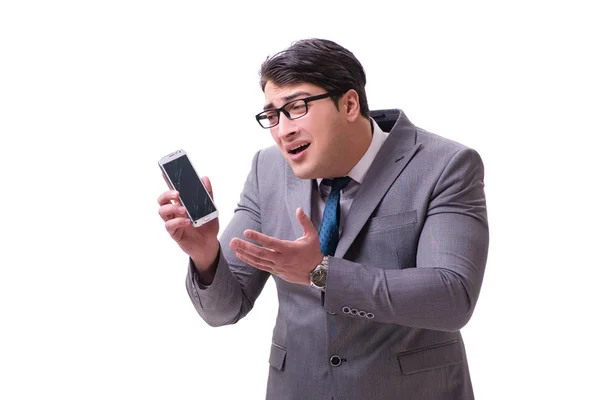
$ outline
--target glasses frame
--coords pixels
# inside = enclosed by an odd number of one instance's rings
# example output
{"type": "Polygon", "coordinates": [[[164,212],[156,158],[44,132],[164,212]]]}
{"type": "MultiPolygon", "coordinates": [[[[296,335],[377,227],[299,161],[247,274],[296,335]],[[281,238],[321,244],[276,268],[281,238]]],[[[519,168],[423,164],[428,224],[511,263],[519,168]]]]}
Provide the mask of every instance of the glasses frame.
{"type": "Polygon", "coordinates": [[[335,92],[328,92],[323,94],[297,99],[292,100],[286,103],[279,108],[266,109],[256,115],[255,117],[260,126],[264,129],[270,129],[278,125],[280,121],[280,114],[283,113],[289,120],[293,120],[301,118],[308,114],[308,103],[314,101],[327,98],[329,97],[341,95],[343,93],[335,92]],[[304,114],[292,118],[289,112],[285,109],[288,105],[298,101],[304,101],[306,110],[304,114]],[[263,126],[260,121],[261,121],[260,116],[267,112],[273,112],[273,111],[277,112],[277,122],[273,125],[266,127],[263,126]]]}

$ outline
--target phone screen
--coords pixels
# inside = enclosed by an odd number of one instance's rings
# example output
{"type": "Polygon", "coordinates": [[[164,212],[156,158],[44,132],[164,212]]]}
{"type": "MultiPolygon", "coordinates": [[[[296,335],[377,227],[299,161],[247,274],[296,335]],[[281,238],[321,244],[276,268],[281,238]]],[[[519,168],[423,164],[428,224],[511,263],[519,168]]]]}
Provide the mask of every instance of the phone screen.
{"type": "Polygon", "coordinates": [[[189,160],[186,154],[163,165],[165,171],[172,183],[175,189],[179,192],[181,200],[190,214],[192,221],[198,220],[211,213],[216,211],[215,207],[189,160]]]}

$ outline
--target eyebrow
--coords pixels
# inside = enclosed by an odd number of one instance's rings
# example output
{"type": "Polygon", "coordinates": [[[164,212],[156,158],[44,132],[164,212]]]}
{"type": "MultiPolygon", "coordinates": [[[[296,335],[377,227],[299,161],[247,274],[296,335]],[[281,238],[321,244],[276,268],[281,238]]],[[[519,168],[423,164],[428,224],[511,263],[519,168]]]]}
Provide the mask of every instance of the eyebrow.
{"type": "MultiPolygon", "coordinates": [[[[300,96],[311,96],[311,93],[309,93],[305,91],[299,91],[283,97],[284,104],[300,96]]],[[[270,102],[263,107],[263,110],[271,109],[275,109],[275,107],[272,102],[270,102]]]]}

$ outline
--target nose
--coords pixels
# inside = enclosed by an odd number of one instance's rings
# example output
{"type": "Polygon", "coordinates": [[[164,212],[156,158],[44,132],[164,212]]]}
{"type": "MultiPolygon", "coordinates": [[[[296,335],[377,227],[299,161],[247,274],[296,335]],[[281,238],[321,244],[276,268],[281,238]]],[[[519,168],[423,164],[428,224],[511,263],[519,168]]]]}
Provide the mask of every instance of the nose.
{"type": "Polygon", "coordinates": [[[273,129],[277,130],[277,135],[282,139],[289,138],[297,133],[297,126],[293,120],[288,119],[284,113],[280,113],[278,126],[277,124],[273,129]]]}

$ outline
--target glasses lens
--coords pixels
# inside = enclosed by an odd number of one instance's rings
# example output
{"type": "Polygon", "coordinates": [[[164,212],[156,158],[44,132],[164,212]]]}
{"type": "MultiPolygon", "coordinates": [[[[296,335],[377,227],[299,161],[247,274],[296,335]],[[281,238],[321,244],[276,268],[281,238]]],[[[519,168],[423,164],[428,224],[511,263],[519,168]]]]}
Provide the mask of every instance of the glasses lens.
{"type": "Polygon", "coordinates": [[[269,128],[278,124],[278,113],[275,111],[266,111],[258,115],[257,119],[263,128],[269,128]]]}
{"type": "Polygon", "coordinates": [[[307,114],[307,109],[306,104],[304,100],[298,100],[289,104],[285,107],[286,111],[290,114],[291,119],[294,119],[299,118],[307,114]]]}

